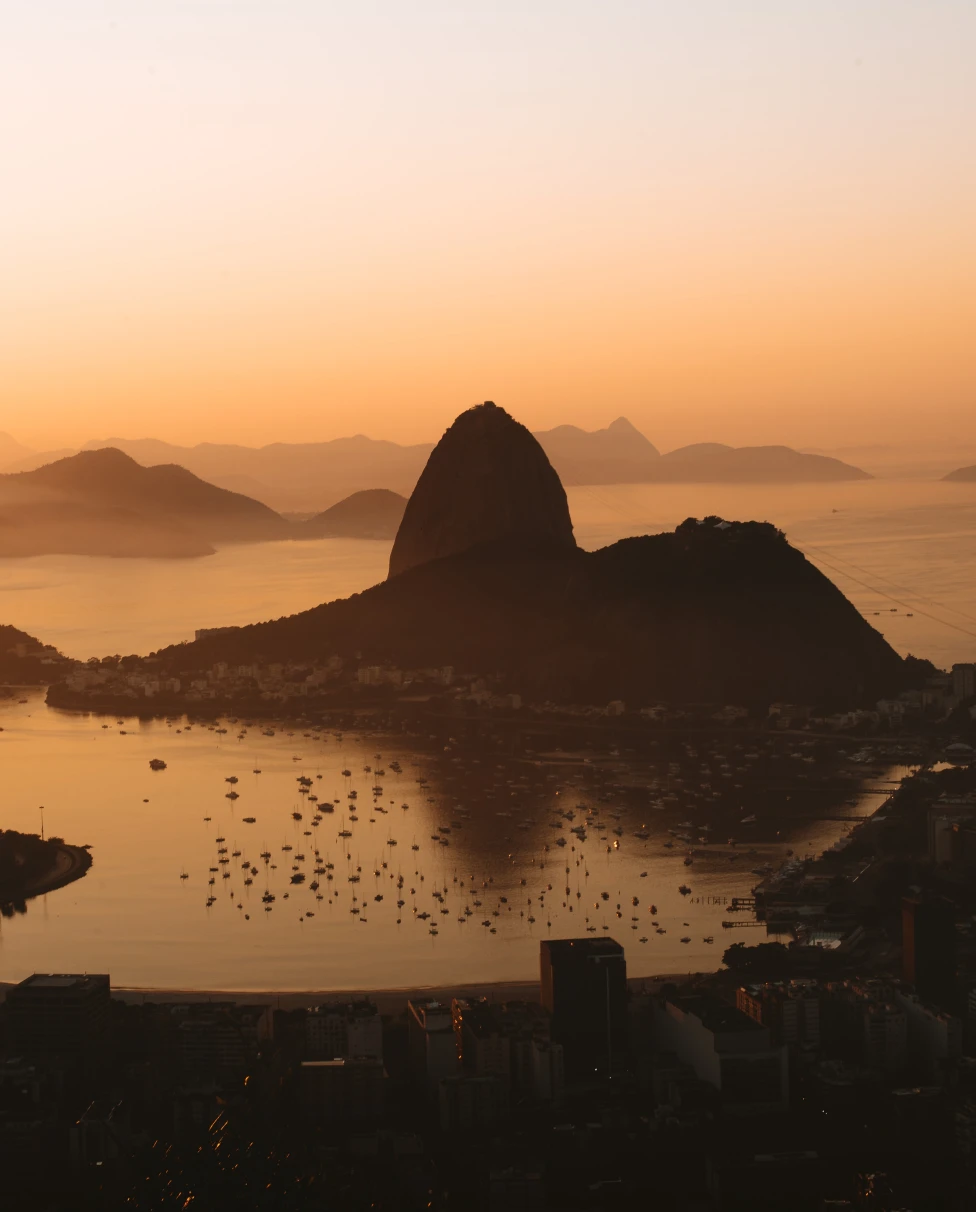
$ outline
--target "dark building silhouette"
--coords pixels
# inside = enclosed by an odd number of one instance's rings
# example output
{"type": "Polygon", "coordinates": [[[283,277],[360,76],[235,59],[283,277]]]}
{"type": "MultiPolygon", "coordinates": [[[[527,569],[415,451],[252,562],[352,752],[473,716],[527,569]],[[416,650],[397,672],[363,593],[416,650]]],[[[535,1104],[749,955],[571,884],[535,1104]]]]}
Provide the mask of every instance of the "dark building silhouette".
{"type": "Polygon", "coordinates": [[[540,948],[541,1003],[551,1015],[551,1038],[563,1047],[566,1076],[572,1080],[610,1076],[626,1066],[627,1035],[626,986],[626,963],[623,947],[609,937],[542,941],[540,948]]]}
{"type": "Polygon", "coordinates": [[[951,903],[941,899],[921,899],[905,897],[902,902],[902,951],[904,980],[914,986],[920,998],[942,1004],[952,1001],[956,990],[956,962],[957,940],[955,925],[955,909],[951,903]]]}
{"type": "Polygon", "coordinates": [[[30,1059],[45,1058],[74,1067],[96,1063],[107,1042],[111,1001],[110,977],[106,974],[34,974],[7,992],[6,1013],[12,1053],[30,1059]]]}

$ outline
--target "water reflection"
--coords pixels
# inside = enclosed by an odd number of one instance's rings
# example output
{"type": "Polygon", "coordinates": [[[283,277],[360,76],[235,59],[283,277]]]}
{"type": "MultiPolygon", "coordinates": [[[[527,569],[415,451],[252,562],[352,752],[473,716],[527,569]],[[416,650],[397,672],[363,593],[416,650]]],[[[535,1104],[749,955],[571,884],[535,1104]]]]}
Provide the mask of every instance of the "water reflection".
{"type": "Polygon", "coordinates": [[[722,929],[731,897],[747,894],[761,873],[789,855],[819,852],[880,802],[899,769],[873,767],[869,793],[859,790],[858,772],[820,742],[805,749],[782,737],[644,738],[632,750],[559,752],[541,737],[527,753],[502,735],[480,741],[451,735],[451,721],[429,721],[422,736],[343,735],[307,725],[115,720],[50,711],[35,693],[25,703],[0,705],[9,825],[24,828],[43,801],[50,825],[69,840],[91,842],[96,860],[88,878],[45,900],[45,913],[18,917],[1,935],[7,980],[38,970],[109,970],[118,985],[250,989],[384,988],[532,978],[537,972],[539,938],[608,932],[625,944],[635,975],[714,968],[735,932],[722,929]]]}

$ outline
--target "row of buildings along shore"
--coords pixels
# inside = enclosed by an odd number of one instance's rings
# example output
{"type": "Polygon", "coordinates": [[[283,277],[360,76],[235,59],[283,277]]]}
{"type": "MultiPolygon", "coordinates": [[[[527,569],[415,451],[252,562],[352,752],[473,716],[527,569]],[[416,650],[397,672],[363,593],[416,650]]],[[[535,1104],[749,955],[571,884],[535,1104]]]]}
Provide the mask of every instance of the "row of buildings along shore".
{"type": "Polygon", "coordinates": [[[110,657],[75,665],[54,690],[53,702],[60,696],[80,705],[104,701],[162,710],[205,708],[209,705],[230,709],[267,710],[325,707],[344,694],[351,703],[383,697],[391,703],[435,696],[456,708],[539,713],[570,718],[624,718],[664,724],[701,720],[729,726],[760,722],[772,728],[836,731],[908,730],[915,724],[944,722],[962,707],[969,722],[976,722],[976,663],[957,663],[948,673],[934,673],[923,686],[877,702],[874,706],[825,711],[810,705],[774,702],[762,711],[733,703],[679,705],[656,703],[634,706],[617,699],[598,705],[531,702],[499,676],[460,672],[451,666],[410,670],[392,666],[349,662],[335,655],[324,662],[300,663],[273,662],[233,665],[222,660],[192,674],[171,675],[158,658],[110,657]]]}

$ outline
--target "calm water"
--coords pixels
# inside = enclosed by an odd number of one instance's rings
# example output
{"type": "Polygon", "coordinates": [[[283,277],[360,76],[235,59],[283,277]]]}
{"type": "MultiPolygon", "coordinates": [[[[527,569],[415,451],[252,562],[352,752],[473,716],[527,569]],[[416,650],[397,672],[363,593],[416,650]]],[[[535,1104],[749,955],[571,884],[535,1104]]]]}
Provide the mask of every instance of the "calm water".
{"type": "MultiPolygon", "coordinates": [[[[808,793],[802,755],[752,759],[742,752],[683,756],[685,785],[673,784],[667,756],[481,760],[437,741],[302,735],[302,728],[219,732],[183,722],[123,723],[50,711],[35,693],[0,703],[3,827],[37,830],[43,803],[46,831],[93,845],[94,865],[86,879],[30,904],[27,915],[0,922],[0,980],[16,980],[35,970],[108,970],[118,985],[250,989],[381,988],[533,977],[539,938],[609,931],[627,946],[629,969],[637,975],[717,966],[724,945],[751,932],[722,932],[728,897],[749,892],[757,869],[787,854],[819,851],[847,830],[843,819],[873,811],[897,768],[880,771],[841,808],[833,795],[808,793]],[[309,777],[317,803],[340,802],[313,827],[315,805],[299,794],[298,776],[309,777]],[[597,807],[584,844],[569,830],[597,807]],[[668,848],[669,828],[694,838],[668,848]],[[148,769],[154,756],[169,763],[158,775],[148,769]],[[697,852],[691,867],[682,862],[689,845],[697,852]],[[739,838],[736,857],[723,841],[739,838]],[[292,886],[293,866],[307,877],[292,886]]],[[[976,657],[976,486],[877,482],[795,489],[704,486],[582,488],[569,491],[578,537],[588,548],[711,513],[772,520],[817,561],[896,647],[947,663],[976,657]]],[[[52,557],[0,562],[0,617],[77,656],[146,650],[190,636],[196,627],[275,617],[362,589],[385,575],[389,543],[326,541],[228,548],[207,559],[165,562],[52,557]]]]}
{"type": "Polygon", "coordinates": [[[539,938],[610,932],[627,946],[629,970],[636,975],[717,967],[724,946],[753,932],[722,930],[729,897],[749,892],[760,867],[795,852],[817,853],[847,831],[849,819],[874,810],[902,768],[878,769],[863,792],[852,781],[830,795],[805,783],[811,768],[799,754],[752,752],[748,741],[680,753],[682,777],[667,755],[539,755],[531,760],[478,755],[438,741],[343,736],[292,729],[224,724],[226,732],[184,721],[124,722],[49,710],[35,691],[24,701],[0,700],[0,756],[4,777],[4,825],[25,830],[44,829],[93,848],[94,866],[84,879],[28,904],[28,913],[0,922],[0,979],[16,980],[33,971],[106,970],[119,986],[264,990],[382,988],[532,978],[537,972],[539,938]],[[571,832],[591,813],[585,841],[571,832]],[[148,769],[155,756],[168,763],[161,773],[148,769]],[[302,885],[290,884],[294,870],[306,873],[302,885]],[[299,778],[311,780],[303,797],[299,778]]]}
{"type": "MultiPolygon", "coordinates": [[[[809,554],[901,652],[911,651],[942,664],[976,658],[976,485],[877,480],[836,485],[784,487],[696,485],[575,487],[568,492],[578,539],[592,549],[627,535],[668,530],[686,517],[713,514],[773,521],[809,554]]],[[[147,561],[54,556],[0,561],[0,621],[14,624],[80,658],[116,652],[145,652],[192,637],[195,628],[274,618],[361,590],[385,576],[390,544],[370,541],[323,540],[225,548],[213,556],[195,560],[147,561]]]]}

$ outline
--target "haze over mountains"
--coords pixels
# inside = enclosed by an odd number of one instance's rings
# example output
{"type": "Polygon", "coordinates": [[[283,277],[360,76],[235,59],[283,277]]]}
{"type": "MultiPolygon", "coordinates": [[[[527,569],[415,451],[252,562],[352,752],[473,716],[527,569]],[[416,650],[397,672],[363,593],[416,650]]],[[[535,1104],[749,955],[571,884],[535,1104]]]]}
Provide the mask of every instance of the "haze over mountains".
{"type": "Polygon", "coordinates": [[[976,482],[976,464],[957,468],[943,477],[944,480],[952,482],[976,482]]]}
{"type": "Polygon", "coordinates": [[[51,553],[124,557],[192,557],[212,554],[218,544],[332,537],[390,539],[395,536],[407,499],[383,489],[356,493],[313,518],[298,523],[285,518],[257,500],[208,483],[182,467],[170,464],[145,467],[114,447],[80,452],[32,471],[0,475],[0,556],[30,556],[51,553]]]}
{"type": "MultiPolygon", "coordinates": [[[[382,488],[407,496],[412,491],[432,449],[432,444],[400,445],[359,435],[325,442],[298,444],[277,443],[259,448],[230,444],[203,443],[189,448],[150,439],[131,440],[116,438],[89,441],[84,449],[117,448],[145,466],[176,463],[215,485],[250,496],[279,511],[317,512],[357,491],[382,488]]],[[[604,429],[590,432],[568,424],[535,434],[564,484],[683,482],[792,483],[833,481],[868,478],[867,473],[838,459],[812,454],[803,454],[781,446],[735,448],[718,444],[697,444],[663,454],[623,416],[604,429]]],[[[30,470],[69,452],[30,453],[18,443],[0,437],[0,471],[30,470]]]]}
{"type": "Polygon", "coordinates": [[[86,451],[30,471],[0,476],[0,555],[30,555],[50,552],[123,556],[192,556],[212,553],[214,542],[254,541],[285,537],[289,530],[288,523],[264,504],[207,483],[176,464],[145,467],[118,450],[86,451]]]}
{"type": "Polygon", "coordinates": [[[353,661],[416,668],[449,664],[465,672],[500,673],[512,688],[535,697],[592,703],[618,698],[637,704],[653,701],[753,702],[780,698],[800,702],[849,702],[897,689],[905,680],[905,663],[834,585],[770,524],[689,519],[671,533],[627,539],[591,554],[576,547],[562,487],[538,441],[502,409],[486,403],[461,415],[437,445],[404,514],[386,581],[348,599],[331,602],[294,616],[225,632],[157,653],[164,666],[183,673],[218,661],[313,660],[337,654],[353,661]],[[464,472],[476,469],[477,482],[472,488],[464,472]]]}

